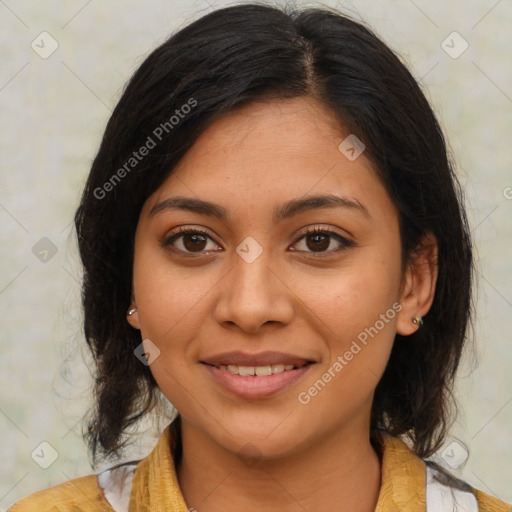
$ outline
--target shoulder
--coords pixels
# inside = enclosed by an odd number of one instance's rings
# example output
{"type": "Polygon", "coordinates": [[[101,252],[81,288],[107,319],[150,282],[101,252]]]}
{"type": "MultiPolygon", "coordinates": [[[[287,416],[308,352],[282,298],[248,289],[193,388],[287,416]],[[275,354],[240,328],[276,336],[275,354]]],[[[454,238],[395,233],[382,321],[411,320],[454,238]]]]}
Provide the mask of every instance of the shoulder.
{"type": "Polygon", "coordinates": [[[421,510],[429,512],[453,511],[464,512],[512,512],[511,505],[474,487],[456,477],[434,462],[420,459],[403,440],[380,432],[376,439],[378,448],[382,455],[382,483],[377,510],[421,510]]]}
{"type": "Polygon", "coordinates": [[[455,510],[463,512],[511,512],[512,510],[509,504],[479,490],[474,488],[464,481],[459,479],[448,473],[438,466],[428,462],[426,473],[427,478],[426,493],[427,511],[450,510],[455,510]]]}
{"type": "Polygon", "coordinates": [[[511,506],[505,502],[482,491],[471,486],[464,481],[459,479],[448,473],[438,466],[428,462],[426,470],[426,493],[427,511],[450,510],[455,510],[463,512],[512,512],[511,506]]]}
{"type": "Polygon", "coordinates": [[[473,492],[476,497],[478,504],[479,508],[479,512],[512,512],[512,506],[509,504],[499,499],[487,494],[480,490],[473,488],[473,492]]]}
{"type": "Polygon", "coordinates": [[[98,479],[96,474],[70,480],[66,482],[34,493],[20,500],[9,508],[7,512],[97,512],[101,511],[110,512],[113,510],[105,499],[103,494],[98,484],[98,479]]]}

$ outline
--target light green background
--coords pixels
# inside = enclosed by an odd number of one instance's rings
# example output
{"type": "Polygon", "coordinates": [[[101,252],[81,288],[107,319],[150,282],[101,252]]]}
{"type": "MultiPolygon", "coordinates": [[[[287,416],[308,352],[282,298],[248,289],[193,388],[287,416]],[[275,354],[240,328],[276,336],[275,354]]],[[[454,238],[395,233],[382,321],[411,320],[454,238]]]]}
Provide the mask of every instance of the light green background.
{"type": "MultiPolygon", "coordinates": [[[[81,0],[55,1],[0,0],[0,320],[1,324],[0,401],[0,510],[37,489],[91,472],[80,434],[80,417],[89,402],[90,383],[80,323],[79,288],[80,271],[70,221],[105,125],[125,83],[146,55],[173,31],[226,2],[218,0],[91,1],[81,0]],[[45,30],[59,43],[57,51],[44,60],[30,48],[33,40],[45,30]],[[39,468],[30,454],[44,440],[58,452],[58,458],[47,470],[39,468]],[[48,237],[59,250],[46,264],[36,259],[31,248],[43,237],[48,237]]],[[[461,179],[466,186],[470,219],[477,248],[479,275],[476,333],[477,369],[471,361],[463,365],[457,387],[462,413],[451,434],[468,445],[471,454],[465,466],[454,471],[474,486],[512,502],[512,373],[512,285],[512,153],[511,148],[512,122],[512,3],[507,0],[413,0],[326,2],[366,21],[395,49],[401,53],[416,77],[422,81],[450,141],[461,179]],[[455,30],[469,43],[469,48],[455,60],[441,48],[441,42],[455,30]]],[[[149,429],[140,448],[143,455],[152,446],[159,431],[149,429]]]]}

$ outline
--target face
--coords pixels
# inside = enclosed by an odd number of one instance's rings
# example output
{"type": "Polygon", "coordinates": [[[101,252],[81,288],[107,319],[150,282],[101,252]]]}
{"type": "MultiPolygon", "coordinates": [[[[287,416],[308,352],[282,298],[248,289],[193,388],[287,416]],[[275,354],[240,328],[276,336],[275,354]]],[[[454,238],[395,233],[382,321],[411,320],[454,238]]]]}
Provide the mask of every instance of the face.
{"type": "Polygon", "coordinates": [[[159,189],[144,204],[136,231],[133,276],[133,305],[138,311],[127,320],[140,331],[152,361],[150,368],[162,392],[181,414],[184,428],[190,428],[233,453],[251,441],[264,456],[280,457],[310,447],[337,432],[368,431],[373,393],[388,360],[396,332],[408,334],[416,328],[411,320],[417,312],[411,305],[411,279],[402,272],[401,249],[397,211],[368,158],[337,147],[349,135],[338,128],[327,110],[310,98],[252,103],[218,120],[206,130],[159,189]]]}

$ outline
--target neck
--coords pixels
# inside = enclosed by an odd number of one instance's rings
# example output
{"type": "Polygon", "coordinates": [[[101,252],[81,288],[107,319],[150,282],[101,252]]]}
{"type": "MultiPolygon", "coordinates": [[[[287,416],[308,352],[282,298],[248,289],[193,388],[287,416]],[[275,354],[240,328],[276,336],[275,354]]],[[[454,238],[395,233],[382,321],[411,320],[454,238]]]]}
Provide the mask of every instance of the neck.
{"type": "Polygon", "coordinates": [[[188,507],[203,512],[223,512],[227,510],[264,510],[270,512],[283,512],[303,510],[336,510],[340,512],[373,512],[377,503],[381,481],[381,470],[379,457],[370,442],[368,430],[351,428],[349,432],[336,432],[324,438],[321,444],[306,446],[296,454],[277,459],[242,460],[234,453],[225,449],[203,433],[184,422],[182,426],[182,457],[177,469],[178,478],[182,492],[188,507]]]}

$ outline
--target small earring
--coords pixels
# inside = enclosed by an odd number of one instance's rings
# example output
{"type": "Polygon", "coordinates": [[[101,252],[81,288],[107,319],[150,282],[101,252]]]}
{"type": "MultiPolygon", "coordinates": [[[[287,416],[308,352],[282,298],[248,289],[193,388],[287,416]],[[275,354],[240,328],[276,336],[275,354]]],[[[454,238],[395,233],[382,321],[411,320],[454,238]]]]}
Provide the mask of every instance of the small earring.
{"type": "Polygon", "coordinates": [[[423,320],[421,316],[417,316],[413,318],[412,322],[420,327],[423,325],[423,320]]]}
{"type": "Polygon", "coordinates": [[[132,316],[136,311],[137,313],[137,308],[134,308],[130,309],[127,313],[128,316],[132,316]]]}

